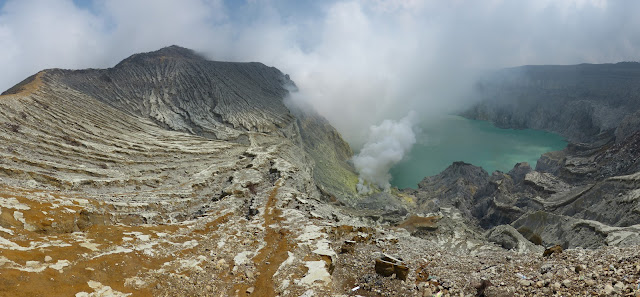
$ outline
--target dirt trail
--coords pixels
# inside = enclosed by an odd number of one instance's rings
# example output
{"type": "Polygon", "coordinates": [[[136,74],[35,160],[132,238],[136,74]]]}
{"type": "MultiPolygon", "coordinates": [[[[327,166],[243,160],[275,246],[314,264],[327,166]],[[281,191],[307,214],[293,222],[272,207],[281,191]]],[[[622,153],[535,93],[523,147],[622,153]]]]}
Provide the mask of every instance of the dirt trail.
{"type": "MultiPolygon", "coordinates": [[[[280,186],[280,180],[275,185],[268,198],[263,216],[264,218],[265,236],[264,240],[266,244],[253,259],[255,265],[259,274],[254,285],[254,289],[250,296],[263,297],[272,297],[277,295],[275,291],[273,277],[279,267],[288,257],[288,253],[291,249],[287,236],[288,232],[278,227],[272,226],[282,221],[281,212],[275,205],[277,200],[276,195],[280,186]]],[[[246,294],[246,289],[240,291],[242,295],[246,294]]]]}

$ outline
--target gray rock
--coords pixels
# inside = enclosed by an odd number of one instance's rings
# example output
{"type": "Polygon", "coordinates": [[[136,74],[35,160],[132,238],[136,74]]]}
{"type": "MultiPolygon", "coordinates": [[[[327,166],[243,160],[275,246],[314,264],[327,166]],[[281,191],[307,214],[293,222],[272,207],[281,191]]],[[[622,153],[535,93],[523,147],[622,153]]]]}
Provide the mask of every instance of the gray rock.
{"type": "Polygon", "coordinates": [[[517,183],[522,182],[527,174],[532,171],[532,168],[531,168],[529,163],[525,162],[521,162],[516,164],[513,169],[508,172],[508,175],[510,175],[515,183],[517,183]]]}
{"type": "Polygon", "coordinates": [[[473,197],[475,192],[486,185],[489,180],[489,175],[485,170],[477,166],[462,162],[455,162],[440,173],[434,176],[424,178],[418,185],[418,190],[407,190],[407,192],[416,196],[420,210],[428,212],[434,212],[438,210],[437,208],[447,206],[454,206],[462,212],[465,217],[472,218],[471,211],[473,204],[473,197]]]}
{"type": "Polygon", "coordinates": [[[532,282],[529,280],[522,279],[518,281],[518,283],[519,285],[527,287],[532,285],[532,282]]]}
{"type": "Polygon", "coordinates": [[[522,236],[516,229],[509,225],[501,225],[493,228],[486,232],[486,236],[488,241],[493,242],[497,244],[506,249],[514,250],[519,253],[540,253],[544,248],[540,246],[537,246],[522,236]]]}
{"type": "Polygon", "coordinates": [[[545,263],[547,264],[543,264],[540,269],[540,274],[544,274],[543,275],[549,272],[553,269],[553,265],[551,264],[545,263]]]}
{"type": "Polygon", "coordinates": [[[595,285],[597,283],[594,280],[590,279],[586,279],[584,282],[586,283],[584,284],[590,287],[595,285]]]}
{"type": "Polygon", "coordinates": [[[561,180],[551,174],[547,173],[542,173],[537,171],[533,171],[526,174],[524,178],[524,183],[530,185],[534,187],[538,190],[544,192],[552,194],[555,193],[567,191],[570,187],[570,186],[561,180]]]}
{"type": "Polygon", "coordinates": [[[616,143],[620,143],[630,136],[634,134],[638,131],[640,131],[640,111],[637,111],[624,117],[621,122],[617,127],[615,131],[615,135],[616,143]]]}
{"type": "Polygon", "coordinates": [[[603,290],[603,293],[607,295],[611,295],[614,291],[613,285],[612,287],[610,284],[606,284],[603,290]]]}

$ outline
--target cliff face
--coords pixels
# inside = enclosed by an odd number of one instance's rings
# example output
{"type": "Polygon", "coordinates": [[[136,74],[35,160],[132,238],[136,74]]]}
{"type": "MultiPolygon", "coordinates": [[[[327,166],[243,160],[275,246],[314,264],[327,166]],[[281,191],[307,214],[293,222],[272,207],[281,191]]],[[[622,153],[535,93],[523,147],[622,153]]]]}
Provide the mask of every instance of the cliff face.
{"type": "Polygon", "coordinates": [[[640,63],[625,62],[614,64],[586,64],[567,66],[525,66],[501,70],[487,75],[478,81],[476,88],[479,104],[464,113],[465,117],[489,121],[500,127],[521,129],[526,128],[546,130],[560,134],[571,141],[588,142],[601,133],[613,134],[623,121],[629,122],[635,116],[631,115],[640,109],[640,63]]]}

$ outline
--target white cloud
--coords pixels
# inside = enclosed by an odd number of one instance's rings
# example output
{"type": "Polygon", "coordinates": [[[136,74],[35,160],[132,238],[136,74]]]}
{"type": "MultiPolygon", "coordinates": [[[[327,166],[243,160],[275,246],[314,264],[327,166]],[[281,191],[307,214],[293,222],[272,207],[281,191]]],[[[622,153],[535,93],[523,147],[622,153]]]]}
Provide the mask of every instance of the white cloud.
{"type": "Polygon", "coordinates": [[[71,1],[57,0],[37,0],[35,1],[8,1],[0,13],[0,62],[3,70],[0,76],[0,83],[2,89],[6,89],[30,75],[42,69],[54,67],[83,68],[94,66],[104,54],[103,50],[104,42],[101,37],[101,23],[94,18],[88,11],[81,10],[74,6],[71,1]]]}

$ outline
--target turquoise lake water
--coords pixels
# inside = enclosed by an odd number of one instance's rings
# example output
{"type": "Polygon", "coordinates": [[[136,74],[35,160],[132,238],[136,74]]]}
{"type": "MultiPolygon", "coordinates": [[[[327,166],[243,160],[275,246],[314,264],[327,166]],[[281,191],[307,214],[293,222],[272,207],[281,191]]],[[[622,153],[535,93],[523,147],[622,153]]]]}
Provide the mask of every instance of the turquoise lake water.
{"type": "Polygon", "coordinates": [[[534,169],[537,160],[543,153],[564,149],[567,144],[563,137],[555,134],[537,130],[525,130],[503,129],[495,127],[490,122],[471,120],[457,116],[448,116],[436,121],[431,121],[427,124],[422,124],[417,134],[417,141],[410,153],[405,159],[392,168],[390,172],[392,176],[391,184],[399,188],[416,188],[418,182],[427,176],[435,175],[441,172],[455,161],[462,161],[482,167],[490,173],[496,170],[507,172],[518,162],[528,162],[534,169]]]}

